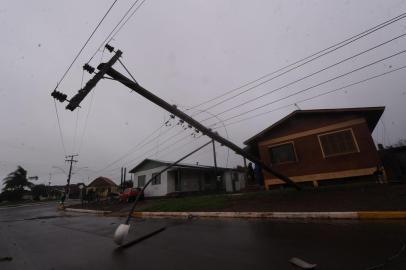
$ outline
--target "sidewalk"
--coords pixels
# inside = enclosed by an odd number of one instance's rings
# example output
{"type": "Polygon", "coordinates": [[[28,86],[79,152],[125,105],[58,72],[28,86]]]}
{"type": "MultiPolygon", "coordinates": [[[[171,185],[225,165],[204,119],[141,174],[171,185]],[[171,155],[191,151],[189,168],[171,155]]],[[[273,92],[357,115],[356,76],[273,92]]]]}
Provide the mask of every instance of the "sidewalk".
{"type": "Polygon", "coordinates": [[[363,211],[361,212],[135,212],[131,215],[134,217],[151,218],[192,218],[196,217],[205,218],[233,218],[256,219],[357,219],[362,220],[369,219],[367,220],[376,219],[406,219],[406,211],[363,211]]]}
{"type": "MultiPolygon", "coordinates": [[[[229,218],[252,219],[311,219],[315,220],[322,219],[349,219],[362,220],[385,219],[406,219],[406,211],[360,211],[358,212],[133,212],[132,216],[138,218],[173,218],[177,219],[182,218],[229,218]]],[[[108,215],[113,216],[126,217],[128,213],[122,212],[114,213],[111,211],[107,211],[83,209],[67,208],[64,211],[73,212],[103,215],[108,215]]]]}
{"type": "MultiPolygon", "coordinates": [[[[187,217],[191,216],[202,217],[270,218],[274,219],[281,218],[304,218],[308,219],[315,218],[331,219],[335,218],[358,219],[406,218],[406,184],[388,185],[369,184],[369,185],[325,187],[314,189],[305,189],[299,192],[295,190],[278,190],[233,194],[221,194],[179,197],[171,198],[146,199],[137,205],[135,215],[146,217],[187,217]]],[[[131,204],[125,203],[91,203],[84,206],[78,205],[71,206],[70,208],[104,211],[111,211],[111,215],[124,216],[130,211],[131,204]]]]}

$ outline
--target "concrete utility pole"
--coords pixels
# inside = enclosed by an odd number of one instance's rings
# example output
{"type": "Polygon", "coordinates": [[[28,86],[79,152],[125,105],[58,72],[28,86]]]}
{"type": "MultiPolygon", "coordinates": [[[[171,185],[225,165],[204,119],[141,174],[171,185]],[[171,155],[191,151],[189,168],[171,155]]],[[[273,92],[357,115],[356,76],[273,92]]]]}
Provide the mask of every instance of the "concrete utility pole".
{"type": "Polygon", "coordinates": [[[123,188],[122,186],[123,192],[126,187],[126,171],[127,173],[126,167],[124,167],[123,176],[123,188]]]}
{"type": "Polygon", "coordinates": [[[217,166],[216,151],[215,146],[215,142],[212,138],[213,155],[215,170],[215,175],[216,179],[215,179],[217,182],[218,172],[217,166]]]}
{"type": "MultiPolygon", "coordinates": [[[[76,109],[87,95],[95,86],[100,79],[104,78],[105,75],[109,75],[111,80],[113,79],[123,84],[145,98],[171,113],[207,136],[223,145],[224,145],[231,149],[238,154],[243,156],[255,163],[261,164],[262,168],[288,184],[289,184],[299,190],[301,189],[297,184],[288,177],[278,172],[263,162],[257,157],[245,151],[235,144],[221,136],[180,110],[174,105],[172,105],[150,92],[141,86],[134,80],[128,78],[113,68],[114,63],[118,61],[122,54],[122,51],[117,50],[112,58],[106,63],[102,63],[97,67],[99,71],[93,78],[89,80],[86,84],[69,102],[66,108],[72,111],[76,109]]],[[[112,47],[108,45],[110,47],[105,46],[111,51],[113,51],[112,47]]]]}
{"type": "Polygon", "coordinates": [[[68,172],[67,187],[67,194],[66,198],[69,199],[70,187],[70,182],[72,173],[72,169],[73,163],[79,162],[73,158],[78,156],[78,154],[74,154],[76,155],[69,155],[65,157],[65,162],[69,162],[70,163],[69,174],[68,172]],[[71,159],[68,159],[69,158],[71,159]]]}
{"type": "Polygon", "coordinates": [[[122,192],[123,186],[123,167],[121,167],[120,174],[120,189],[122,192]]]}

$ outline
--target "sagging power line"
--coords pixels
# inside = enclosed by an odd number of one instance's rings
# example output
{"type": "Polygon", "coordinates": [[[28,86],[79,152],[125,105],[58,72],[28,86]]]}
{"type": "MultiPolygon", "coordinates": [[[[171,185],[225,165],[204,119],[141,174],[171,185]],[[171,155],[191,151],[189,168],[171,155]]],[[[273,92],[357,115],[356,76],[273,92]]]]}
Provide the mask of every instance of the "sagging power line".
{"type": "MultiPolygon", "coordinates": [[[[366,30],[362,32],[326,48],[310,55],[306,57],[300,59],[290,64],[262,76],[258,78],[226,92],[194,106],[191,108],[195,108],[209,103],[241,89],[252,84],[260,81],[270,76],[278,73],[286,69],[289,69],[279,74],[256,85],[249,88],[251,90],[264,84],[279,77],[297,69],[320,58],[324,56],[348,45],[356,41],[377,31],[405,18],[406,18],[406,13],[403,13],[395,17],[366,30]]],[[[214,105],[217,106],[231,99],[226,99],[214,105]]],[[[201,113],[198,113],[191,116],[196,116],[201,113]]],[[[206,108],[207,110],[213,106],[206,108]]],[[[247,92],[246,90],[241,93],[247,92]]]]}
{"type": "Polygon", "coordinates": [[[77,94],[71,98],[66,108],[67,109],[72,111],[76,109],[84,99],[96,85],[99,81],[107,75],[121,83],[139,94],[145,98],[166,110],[191,126],[203,134],[220,143],[228,147],[238,154],[241,155],[250,160],[261,165],[263,169],[290,185],[297,189],[301,189],[297,184],[288,177],[276,171],[257,157],[247,152],[235,144],[209,129],[199,122],[177,108],[177,107],[170,104],[150,92],[132,80],[123,75],[112,67],[118,60],[122,54],[121,50],[117,50],[110,60],[106,63],[102,63],[98,67],[99,72],[95,74],[77,94]]]}
{"type": "MultiPolygon", "coordinates": [[[[262,98],[266,96],[281,90],[285,88],[293,85],[304,80],[314,76],[320,73],[337,66],[348,61],[358,57],[364,54],[372,51],[398,39],[405,37],[406,33],[404,33],[370,48],[362,51],[358,53],[332,64],[302,77],[279,87],[271,90],[263,94],[251,99],[245,101],[239,104],[235,105],[214,115],[218,116],[235,109],[246,105],[262,98]]],[[[212,117],[207,118],[201,121],[205,121],[213,118],[215,116],[210,116],[212,117]]],[[[208,108],[216,107],[218,103],[208,108]]],[[[252,90],[253,88],[248,89],[244,91],[252,90]]],[[[237,97],[237,95],[230,97],[233,98],[237,97]]]]}
{"type": "MultiPolygon", "coordinates": [[[[344,77],[361,70],[374,65],[376,64],[397,56],[406,52],[406,50],[403,50],[398,52],[370,63],[357,68],[350,71],[334,77],[324,81],[311,86],[296,92],[288,96],[289,97],[302,93],[317,87],[331,82],[344,77]]],[[[237,117],[254,111],[263,108],[272,104],[276,102],[287,98],[288,97],[284,97],[277,100],[274,100],[265,104],[258,106],[254,108],[238,114],[228,118],[224,119],[224,121],[229,121],[227,120],[233,119],[237,117]]],[[[209,119],[205,119],[201,121],[203,122],[209,119]]]]}
{"type": "MultiPolygon", "coordinates": [[[[395,69],[369,77],[365,79],[352,83],[346,85],[329,91],[325,92],[291,103],[279,107],[268,111],[259,113],[255,115],[242,119],[237,120],[229,123],[226,123],[225,126],[229,126],[232,125],[249,120],[253,119],[257,117],[271,113],[291,106],[295,104],[297,104],[327,95],[347,88],[367,82],[377,78],[379,78],[390,74],[404,69],[406,68],[406,65],[395,69]]],[[[222,126],[216,127],[219,124],[223,124],[219,122],[217,122],[209,126],[215,129],[222,128],[222,126]]],[[[280,101],[284,99],[282,99],[280,100],[275,101],[275,103],[280,101]]],[[[287,98],[293,96],[292,94],[291,96],[285,98],[287,98]]]]}
{"type": "MultiPolygon", "coordinates": [[[[272,75],[282,71],[288,68],[292,67],[292,68],[276,76],[278,77],[296,69],[321,57],[325,55],[329,54],[362,38],[373,33],[398,21],[405,18],[406,14],[405,12],[395,17],[366,30],[362,32],[326,48],[301,59],[293,63],[283,67],[277,70],[267,74],[259,78],[234,89],[228,91],[216,97],[185,110],[187,111],[204,105],[229,94],[261,80],[272,75]]],[[[238,94],[217,103],[207,108],[212,108],[232,99],[237,96],[255,88],[262,84],[261,83],[239,93],[238,94]]],[[[135,5],[139,1],[135,1],[133,4],[109,35],[99,47],[98,50],[99,50],[101,46],[105,44],[108,38],[112,35],[114,31],[118,26],[124,19],[129,12],[135,5]]],[[[133,152],[135,150],[131,150],[124,154],[124,158],[133,152]]],[[[130,18],[143,3],[143,1],[126,21],[127,22],[130,18]]],[[[378,45],[377,47],[381,46],[392,41],[388,41],[383,44],[378,45]]],[[[198,115],[202,112],[197,112],[199,113],[193,114],[194,117],[198,115]]],[[[110,42],[114,36],[119,32],[117,31],[112,38],[109,39],[110,42]]],[[[121,158],[115,162],[121,161],[123,157],[120,157],[121,158]]],[[[162,134],[162,135],[167,134],[167,130],[162,134]]],[[[273,77],[267,81],[274,79],[273,77]]],[[[125,25],[123,24],[120,29],[125,25]]],[[[393,39],[401,38],[397,37],[393,39]]],[[[142,148],[144,145],[141,145],[142,148]]],[[[373,48],[369,49],[372,50],[373,48]]]]}

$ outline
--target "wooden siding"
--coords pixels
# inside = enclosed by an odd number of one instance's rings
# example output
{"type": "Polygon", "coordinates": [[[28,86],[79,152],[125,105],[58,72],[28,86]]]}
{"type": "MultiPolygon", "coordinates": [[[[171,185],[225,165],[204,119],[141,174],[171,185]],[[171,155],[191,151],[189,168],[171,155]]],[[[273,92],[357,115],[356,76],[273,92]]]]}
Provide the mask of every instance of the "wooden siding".
{"type": "MultiPolygon", "coordinates": [[[[271,164],[268,149],[271,145],[286,142],[294,142],[297,157],[299,161],[286,164],[277,164],[273,165],[274,169],[298,181],[310,181],[372,174],[380,160],[367,124],[365,120],[356,115],[332,116],[333,117],[313,116],[307,115],[305,118],[289,120],[274,130],[260,141],[258,143],[259,150],[261,159],[267,164],[271,164]],[[344,129],[345,128],[351,128],[360,152],[328,157],[324,157],[318,139],[318,135],[332,131],[344,129]]],[[[279,184],[278,179],[264,171],[264,176],[268,184],[279,184]]]]}

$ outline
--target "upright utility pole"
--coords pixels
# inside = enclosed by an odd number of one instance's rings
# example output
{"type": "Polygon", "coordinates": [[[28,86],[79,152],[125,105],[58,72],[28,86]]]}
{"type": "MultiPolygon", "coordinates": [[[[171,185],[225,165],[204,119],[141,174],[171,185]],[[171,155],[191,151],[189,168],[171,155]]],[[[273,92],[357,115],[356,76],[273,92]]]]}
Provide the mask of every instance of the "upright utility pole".
{"type": "Polygon", "coordinates": [[[67,194],[66,198],[69,199],[70,187],[70,182],[72,173],[72,169],[73,163],[79,162],[73,158],[78,156],[78,154],[74,154],[76,155],[69,155],[65,157],[65,162],[69,162],[70,163],[69,174],[68,172],[67,187],[67,194]]]}
{"type": "Polygon", "coordinates": [[[217,166],[216,151],[215,146],[215,142],[212,138],[213,155],[215,170],[215,179],[217,182],[218,172],[217,166]]]}
{"type": "Polygon", "coordinates": [[[123,176],[123,191],[125,189],[126,185],[126,171],[127,173],[126,167],[124,167],[123,176]]]}
{"type": "Polygon", "coordinates": [[[122,192],[123,188],[123,167],[121,167],[120,174],[120,189],[122,192]]]}

